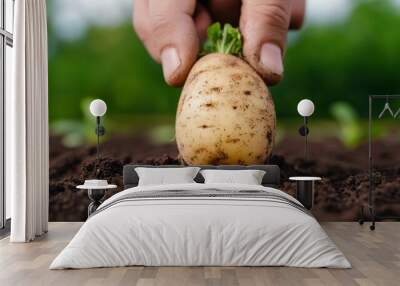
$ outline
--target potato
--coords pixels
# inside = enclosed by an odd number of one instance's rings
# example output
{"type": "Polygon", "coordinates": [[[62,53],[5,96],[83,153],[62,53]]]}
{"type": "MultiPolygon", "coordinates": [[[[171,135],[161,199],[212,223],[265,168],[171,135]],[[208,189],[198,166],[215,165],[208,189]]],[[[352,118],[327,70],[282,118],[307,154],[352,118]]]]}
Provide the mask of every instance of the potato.
{"type": "Polygon", "coordinates": [[[220,53],[212,53],[201,58],[193,67],[183,88],[179,102],[176,117],[176,141],[182,159],[189,165],[199,165],[238,164],[243,165],[262,164],[270,153],[274,143],[276,119],[273,101],[266,85],[257,73],[244,61],[238,57],[232,55],[220,53]]]}

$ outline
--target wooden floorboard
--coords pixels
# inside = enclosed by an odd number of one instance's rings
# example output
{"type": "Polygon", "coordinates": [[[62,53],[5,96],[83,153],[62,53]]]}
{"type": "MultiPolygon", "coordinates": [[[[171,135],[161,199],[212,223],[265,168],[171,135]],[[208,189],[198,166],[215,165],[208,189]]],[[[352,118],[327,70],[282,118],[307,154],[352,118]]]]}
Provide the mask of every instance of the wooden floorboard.
{"type": "Polygon", "coordinates": [[[400,222],[383,222],[377,224],[377,229],[373,232],[369,230],[368,225],[360,226],[356,223],[350,222],[330,222],[321,224],[331,238],[345,254],[352,264],[353,269],[315,269],[280,267],[131,267],[73,270],[48,270],[49,265],[58,253],[63,249],[80,227],[82,223],[50,223],[49,233],[31,243],[10,244],[8,238],[0,239],[0,286],[7,286],[27,285],[31,286],[42,285],[72,286],[77,285],[125,285],[148,286],[178,286],[182,285],[205,286],[214,286],[218,285],[235,286],[297,285],[302,286],[333,285],[389,286],[400,285],[400,222]]]}

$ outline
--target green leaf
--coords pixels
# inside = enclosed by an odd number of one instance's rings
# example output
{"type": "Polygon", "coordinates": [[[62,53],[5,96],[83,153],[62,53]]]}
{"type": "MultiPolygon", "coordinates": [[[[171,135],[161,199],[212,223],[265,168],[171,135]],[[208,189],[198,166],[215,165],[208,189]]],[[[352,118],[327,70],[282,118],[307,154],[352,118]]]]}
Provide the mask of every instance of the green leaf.
{"type": "Polygon", "coordinates": [[[203,50],[201,54],[202,55],[209,53],[220,53],[236,55],[240,55],[242,50],[242,44],[241,35],[238,29],[233,27],[229,24],[225,24],[221,31],[221,23],[217,22],[211,25],[210,25],[207,31],[208,37],[207,41],[203,44],[203,50]]]}
{"type": "Polygon", "coordinates": [[[221,26],[219,22],[217,22],[211,25],[210,25],[207,31],[208,37],[209,40],[213,42],[217,42],[221,37],[222,33],[221,28],[221,26]]]}

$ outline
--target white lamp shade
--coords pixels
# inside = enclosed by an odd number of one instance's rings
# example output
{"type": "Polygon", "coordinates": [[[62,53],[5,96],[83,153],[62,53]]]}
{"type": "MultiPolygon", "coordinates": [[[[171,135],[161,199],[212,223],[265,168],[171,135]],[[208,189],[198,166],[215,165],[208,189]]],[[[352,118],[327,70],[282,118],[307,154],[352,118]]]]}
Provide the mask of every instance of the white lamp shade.
{"type": "Polygon", "coordinates": [[[300,115],[304,117],[306,117],[311,116],[314,112],[314,105],[312,101],[308,99],[303,99],[298,103],[297,110],[300,115]]]}
{"type": "Polygon", "coordinates": [[[99,99],[94,99],[90,104],[90,111],[92,115],[97,117],[98,116],[102,116],[106,113],[107,109],[107,105],[106,104],[103,100],[99,99]]]}

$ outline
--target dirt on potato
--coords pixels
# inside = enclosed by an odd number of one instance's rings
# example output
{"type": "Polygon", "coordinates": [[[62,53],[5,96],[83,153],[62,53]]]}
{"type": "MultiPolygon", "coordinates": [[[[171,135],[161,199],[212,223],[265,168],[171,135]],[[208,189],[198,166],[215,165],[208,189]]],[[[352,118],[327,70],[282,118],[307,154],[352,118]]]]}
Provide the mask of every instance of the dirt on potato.
{"type": "Polygon", "coordinates": [[[212,53],[203,57],[196,62],[189,74],[182,91],[177,110],[176,121],[176,135],[177,145],[184,161],[191,165],[202,165],[235,164],[246,165],[263,163],[272,150],[276,126],[275,111],[273,100],[267,87],[253,68],[240,58],[230,55],[218,53],[212,53]]]}
{"type": "MultiPolygon", "coordinates": [[[[158,145],[152,144],[146,137],[114,136],[102,146],[102,155],[99,167],[100,173],[95,176],[95,162],[96,148],[92,146],[69,149],[62,146],[60,137],[50,136],[50,221],[84,221],[87,217],[87,207],[89,203],[86,191],[74,188],[86,179],[98,177],[106,179],[110,182],[119,185],[118,189],[108,192],[107,197],[122,190],[122,168],[124,164],[133,163],[139,163],[157,165],[180,164],[175,142],[168,144],[158,145]]],[[[281,169],[281,189],[290,194],[294,194],[295,186],[292,182],[288,181],[288,177],[298,175],[307,175],[320,176],[324,179],[316,184],[316,191],[315,204],[312,212],[319,221],[352,221],[357,220],[359,213],[359,203],[367,200],[368,186],[368,146],[365,144],[354,150],[347,150],[338,140],[330,138],[310,143],[310,160],[306,162],[302,159],[303,143],[302,138],[296,137],[287,137],[275,147],[273,155],[268,158],[266,163],[279,165],[281,169]]],[[[374,157],[376,190],[375,195],[378,215],[400,215],[400,151],[400,143],[394,139],[389,138],[374,142],[374,157]]]]}

